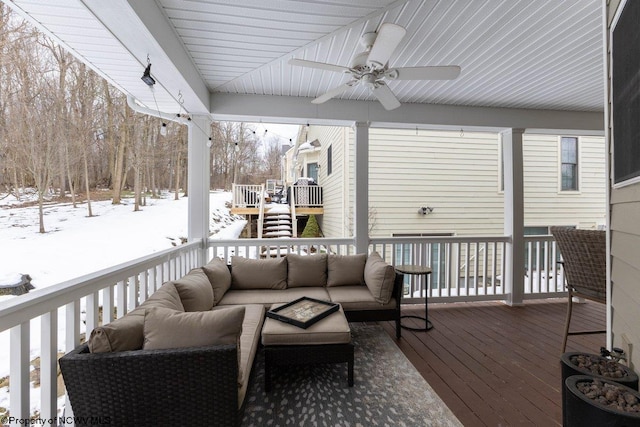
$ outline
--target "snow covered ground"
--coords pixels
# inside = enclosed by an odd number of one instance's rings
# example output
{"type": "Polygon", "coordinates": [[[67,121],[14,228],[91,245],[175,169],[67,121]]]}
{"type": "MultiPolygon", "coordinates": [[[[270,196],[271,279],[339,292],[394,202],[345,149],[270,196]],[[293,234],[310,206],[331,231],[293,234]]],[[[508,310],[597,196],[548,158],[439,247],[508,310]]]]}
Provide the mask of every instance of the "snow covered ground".
{"type": "MultiPolygon", "coordinates": [[[[139,212],[133,212],[133,201],[126,200],[120,205],[112,205],[110,201],[92,202],[93,217],[88,217],[86,204],[80,204],[76,209],[70,204],[57,204],[45,207],[45,234],[38,233],[38,207],[20,207],[15,198],[10,196],[0,200],[0,286],[17,282],[22,274],[29,274],[36,289],[49,286],[178,245],[187,235],[187,197],[175,201],[171,192],[158,199],[147,198],[147,206],[143,206],[139,212]]],[[[231,192],[210,192],[210,229],[219,239],[236,239],[245,225],[245,221],[230,215],[224,203],[231,200],[231,192]]],[[[0,371],[0,379],[9,374],[9,331],[0,334],[0,371]]],[[[31,321],[31,353],[33,357],[39,355],[40,321],[31,321]]],[[[0,392],[0,407],[9,408],[7,387],[1,387],[0,392]]],[[[39,408],[39,392],[32,390],[31,408],[39,408]]],[[[59,337],[64,337],[64,316],[59,317],[59,337]]],[[[0,302],[20,297],[0,296],[0,302]]],[[[61,352],[64,348],[63,343],[59,343],[61,352]]]]}

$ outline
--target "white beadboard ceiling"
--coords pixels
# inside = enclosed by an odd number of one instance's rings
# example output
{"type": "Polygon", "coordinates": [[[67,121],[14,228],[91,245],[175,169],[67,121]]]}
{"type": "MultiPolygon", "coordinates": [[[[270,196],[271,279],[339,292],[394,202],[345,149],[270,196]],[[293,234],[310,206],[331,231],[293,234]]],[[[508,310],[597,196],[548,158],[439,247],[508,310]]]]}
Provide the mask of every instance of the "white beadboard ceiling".
{"type": "MultiPolygon", "coordinates": [[[[211,93],[313,98],[349,80],[345,74],[291,66],[286,62],[292,57],[349,66],[353,55],[363,50],[358,41],[363,33],[377,30],[382,23],[391,22],[406,27],[407,34],[388,63],[393,66],[460,65],[461,75],[453,81],[391,81],[389,86],[402,103],[598,112],[604,110],[602,0],[166,0],[2,0],[47,31],[100,73],[148,107],[174,111],[180,99],[184,108],[195,113],[209,112],[208,97],[211,93]],[[159,83],[154,94],[139,80],[148,54],[153,64],[152,71],[159,83]]],[[[359,86],[337,97],[344,100],[372,101],[371,95],[359,86]]]]}

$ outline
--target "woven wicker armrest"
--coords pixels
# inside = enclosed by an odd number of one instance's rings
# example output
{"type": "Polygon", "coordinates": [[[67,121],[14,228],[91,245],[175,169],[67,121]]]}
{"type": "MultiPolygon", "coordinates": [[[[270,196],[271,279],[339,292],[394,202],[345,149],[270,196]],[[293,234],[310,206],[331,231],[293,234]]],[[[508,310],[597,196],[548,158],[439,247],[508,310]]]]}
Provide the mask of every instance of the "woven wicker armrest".
{"type": "Polygon", "coordinates": [[[161,350],[142,350],[107,353],[89,353],[86,343],[61,358],[59,362],[74,416],[119,426],[208,425],[235,426],[239,425],[238,396],[238,363],[236,346],[231,345],[161,350]]]}

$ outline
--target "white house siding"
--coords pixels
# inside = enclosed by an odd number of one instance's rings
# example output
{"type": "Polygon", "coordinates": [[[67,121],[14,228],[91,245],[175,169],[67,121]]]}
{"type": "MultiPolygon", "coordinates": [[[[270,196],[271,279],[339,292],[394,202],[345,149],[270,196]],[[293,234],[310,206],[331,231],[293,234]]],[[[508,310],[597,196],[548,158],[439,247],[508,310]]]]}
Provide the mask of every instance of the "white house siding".
{"type": "Polygon", "coordinates": [[[349,144],[344,143],[348,137],[349,128],[337,127],[311,126],[307,136],[308,140],[318,139],[321,144],[321,151],[318,160],[320,166],[319,175],[319,183],[323,188],[323,198],[324,214],[317,218],[323,233],[328,237],[348,235],[347,219],[344,213],[347,207],[348,199],[346,192],[346,177],[348,173],[344,166],[349,160],[349,144]],[[329,146],[332,146],[332,173],[328,177],[327,151],[329,146]]]}
{"type": "MultiPolygon", "coordinates": [[[[370,236],[380,237],[409,233],[451,233],[457,235],[503,235],[504,207],[503,193],[500,187],[500,135],[495,133],[448,131],[387,129],[371,128],[369,134],[369,178],[370,236]],[[417,210],[423,206],[434,208],[430,215],[420,215],[417,210]]],[[[523,143],[524,175],[525,226],[569,225],[590,228],[604,225],[606,201],[605,145],[602,137],[579,137],[579,192],[560,192],[559,135],[525,134],[523,143]]],[[[351,235],[353,188],[353,131],[348,128],[312,127],[309,131],[309,139],[318,138],[322,145],[320,177],[324,190],[325,213],[321,221],[323,231],[327,237],[341,237],[351,235]],[[326,151],[329,145],[333,145],[333,175],[326,177],[326,151]],[[341,170],[346,163],[348,171],[341,170]]]]}
{"type": "MultiPolygon", "coordinates": [[[[524,171],[524,223],[526,227],[533,226],[567,225],[582,228],[591,228],[604,227],[606,223],[606,149],[603,137],[578,136],[578,191],[560,191],[560,135],[525,134],[523,143],[524,171]]],[[[570,138],[575,135],[564,134],[570,138]]]]}
{"type": "MultiPolygon", "coordinates": [[[[616,189],[611,187],[609,196],[610,218],[611,272],[611,305],[612,319],[611,328],[613,345],[627,349],[623,340],[623,335],[633,347],[630,359],[633,368],[637,371],[640,366],[640,258],[640,184],[634,184],[616,189]]],[[[611,2],[608,6],[608,22],[610,26],[619,3],[617,0],[611,2]]],[[[608,92],[609,104],[611,101],[611,94],[608,92]]],[[[610,45],[606,51],[610,52],[610,45]]]]}
{"type": "Polygon", "coordinates": [[[387,129],[370,129],[369,164],[369,203],[375,214],[370,225],[372,236],[388,236],[398,233],[452,233],[469,235],[490,234],[503,234],[503,199],[498,190],[498,135],[489,133],[474,133],[446,132],[387,129]],[[419,214],[418,209],[423,206],[434,208],[430,215],[419,214]]]}

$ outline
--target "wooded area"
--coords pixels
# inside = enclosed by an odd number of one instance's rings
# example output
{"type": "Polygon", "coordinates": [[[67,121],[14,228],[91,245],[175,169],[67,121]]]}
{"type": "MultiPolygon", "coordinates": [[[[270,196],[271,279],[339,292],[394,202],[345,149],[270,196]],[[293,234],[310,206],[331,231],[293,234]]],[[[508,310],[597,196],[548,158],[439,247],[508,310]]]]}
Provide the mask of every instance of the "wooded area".
{"type": "MultiPolygon", "coordinates": [[[[81,202],[85,203],[91,217],[91,199],[96,190],[107,190],[114,204],[120,203],[123,196],[132,193],[135,199],[134,210],[138,210],[147,196],[156,198],[161,190],[174,191],[176,199],[187,187],[187,127],[168,121],[166,136],[160,134],[161,119],[133,112],[127,105],[126,96],[50,39],[26,23],[6,6],[0,3],[0,192],[19,197],[20,189],[33,188],[37,191],[40,210],[40,232],[45,232],[42,210],[44,202],[52,200],[70,200],[75,206],[81,202]]],[[[266,139],[256,136],[256,131],[243,123],[215,122],[211,125],[211,165],[210,188],[230,189],[232,183],[260,184],[267,178],[280,178],[281,152],[279,137],[266,139]]]]}

